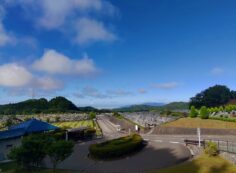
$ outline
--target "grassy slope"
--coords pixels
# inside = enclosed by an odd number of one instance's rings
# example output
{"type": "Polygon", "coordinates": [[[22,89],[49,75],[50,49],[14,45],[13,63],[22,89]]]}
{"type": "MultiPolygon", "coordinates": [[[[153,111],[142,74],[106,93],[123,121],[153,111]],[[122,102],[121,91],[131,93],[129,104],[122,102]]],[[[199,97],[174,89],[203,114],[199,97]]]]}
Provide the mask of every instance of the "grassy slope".
{"type": "Polygon", "coordinates": [[[65,127],[74,128],[85,127],[89,127],[93,128],[94,127],[93,122],[92,120],[84,120],[86,121],[81,121],[67,122],[63,122],[53,123],[53,125],[60,127],[65,127]]]}
{"type": "Polygon", "coordinates": [[[232,122],[228,122],[217,120],[213,120],[209,119],[203,120],[199,118],[182,118],[175,121],[168,123],[162,125],[165,127],[175,127],[192,128],[199,128],[197,127],[204,128],[209,128],[226,129],[236,129],[236,123],[232,122]]]}
{"type": "Polygon", "coordinates": [[[167,168],[160,170],[152,172],[154,173],[236,173],[236,166],[232,164],[220,157],[209,157],[205,155],[203,155],[198,158],[192,161],[181,164],[173,167],[167,168]]]}

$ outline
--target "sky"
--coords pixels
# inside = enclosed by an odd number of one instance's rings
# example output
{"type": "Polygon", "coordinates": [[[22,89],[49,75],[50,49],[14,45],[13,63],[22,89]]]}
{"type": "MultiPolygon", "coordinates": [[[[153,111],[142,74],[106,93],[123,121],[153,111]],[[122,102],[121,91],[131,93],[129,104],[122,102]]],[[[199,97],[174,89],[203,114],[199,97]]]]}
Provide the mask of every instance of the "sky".
{"type": "Polygon", "coordinates": [[[50,99],[56,96],[65,96],[79,106],[93,106],[99,108],[112,108],[127,105],[154,102],[168,103],[174,101],[187,101],[197,93],[216,84],[227,85],[231,90],[236,90],[236,9],[236,0],[201,0],[195,1],[181,0],[58,0],[0,0],[0,104],[19,102],[26,99],[43,97],[50,99]]]}

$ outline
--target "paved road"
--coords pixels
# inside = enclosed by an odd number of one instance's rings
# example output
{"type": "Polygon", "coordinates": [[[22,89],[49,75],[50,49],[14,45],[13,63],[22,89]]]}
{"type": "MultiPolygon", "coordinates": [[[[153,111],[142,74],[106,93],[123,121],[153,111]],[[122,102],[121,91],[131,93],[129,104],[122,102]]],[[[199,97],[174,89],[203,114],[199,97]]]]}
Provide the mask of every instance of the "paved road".
{"type": "MultiPolygon", "coordinates": [[[[191,155],[190,151],[183,145],[179,143],[174,143],[167,141],[163,141],[161,142],[151,136],[146,135],[145,137],[149,144],[141,151],[127,158],[110,161],[98,161],[92,160],[87,157],[88,151],[88,147],[93,143],[100,142],[105,139],[81,143],[80,143],[75,146],[73,154],[67,159],[59,165],[59,168],[64,169],[86,172],[91,173],[141,173],[157,169],[174,165],[188,159],[191,155]]],[[[118,137],[122,135],[122,134],[116,131],[116,126],[109,121],[106,117],[99,117],[98,122],[103,131],[106,138],[111,138],[118,137]]],[[[50,167],[49,161],[47,158],[46,166],[50,167]]]]}
{"type": "Polygon", "coordinates": [[[103,135],[106,139],[117,138],[123,135],[117,131],[117,126],[109,121],[107,117],[105,116],[99,115],[101,116],[99,116],[97,121],[103,132],[103,135]]]}

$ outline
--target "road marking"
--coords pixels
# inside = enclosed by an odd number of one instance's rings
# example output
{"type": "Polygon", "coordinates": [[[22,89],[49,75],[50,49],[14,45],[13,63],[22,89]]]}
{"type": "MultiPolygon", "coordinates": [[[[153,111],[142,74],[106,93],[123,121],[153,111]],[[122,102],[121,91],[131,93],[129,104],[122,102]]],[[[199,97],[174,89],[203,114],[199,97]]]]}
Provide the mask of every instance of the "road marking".
{"type": "Polygon", "coordinates": [[[155,140],[155,142],[164,142],[161,140],[155,140]]]}
{"type": "Polygon", "coordinates": [[[169,141],[171,142],[170,143],[177,144],[181,143],[179,142],[169,141]]]}
{"type": "Polygon", "coordinates": [[[149,139],[144,139],[145,141],[149,141],[149,139]]]}

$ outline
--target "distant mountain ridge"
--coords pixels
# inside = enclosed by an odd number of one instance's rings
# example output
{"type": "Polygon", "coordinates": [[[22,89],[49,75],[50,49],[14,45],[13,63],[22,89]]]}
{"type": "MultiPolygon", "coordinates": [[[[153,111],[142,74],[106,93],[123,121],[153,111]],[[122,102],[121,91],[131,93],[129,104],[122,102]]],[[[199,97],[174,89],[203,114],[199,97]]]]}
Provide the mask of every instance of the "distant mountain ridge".
{"type": "Polygon", "coordinates": [[[79,112],[85,112],[96,111],[98,110],[92,107],[78,107],[68,99],[59,96],[52,99],[48,101],[48,100],[44,98],[36,99],[31,99],[24,101],[16,103],[12,103],[3,105],[0,105],[0,115],[17,115],[24,114],[26,115],[31,114],[50,113],[60,113],[79,112]]]}
{"type": "Polygon", "coordinates": [[[113,109],[113,111],[124,112],[136,112],[151,111],[155,111],[172,110],[188,110],[189,106],[189,103],[187,102],[170,102],[172,103],[164,104],[165,103],[155,106],[147,104],[133,105],[126,107],[124,107],[113,109]]]}

